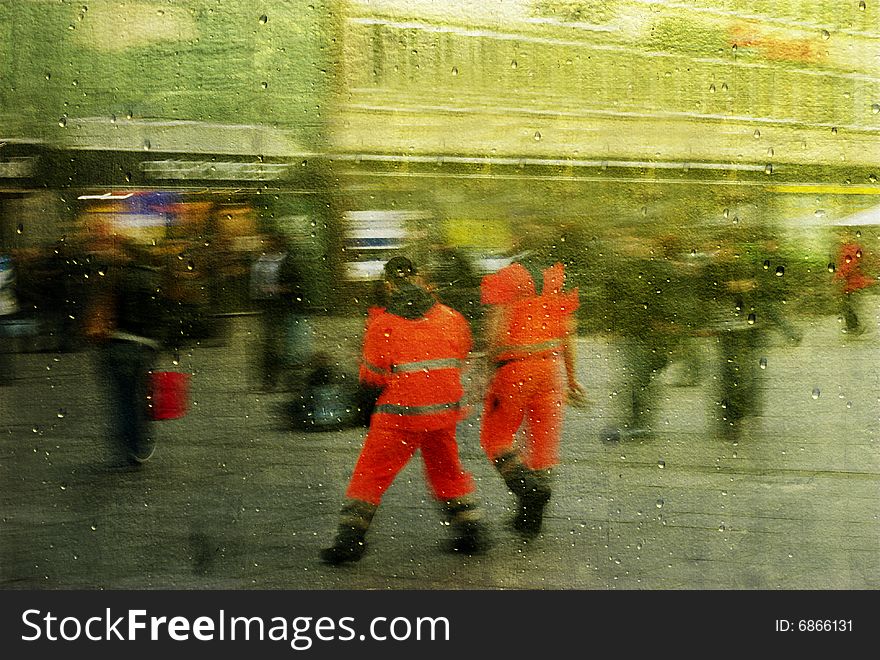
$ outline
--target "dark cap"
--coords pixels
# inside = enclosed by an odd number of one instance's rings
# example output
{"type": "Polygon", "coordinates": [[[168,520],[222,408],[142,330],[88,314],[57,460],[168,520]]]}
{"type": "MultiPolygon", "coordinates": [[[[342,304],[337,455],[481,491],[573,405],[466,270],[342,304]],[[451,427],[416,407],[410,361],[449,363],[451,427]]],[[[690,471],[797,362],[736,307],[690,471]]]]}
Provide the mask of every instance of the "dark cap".
{"type": "Polygon", "coordinates": [[[402,280],[407,280],[418,272],[413,264],[408,258],[401,256],[397,256],[390,259],[384,266],[384,276],[387,281],[392,282],[398,282],[402,280]]]}

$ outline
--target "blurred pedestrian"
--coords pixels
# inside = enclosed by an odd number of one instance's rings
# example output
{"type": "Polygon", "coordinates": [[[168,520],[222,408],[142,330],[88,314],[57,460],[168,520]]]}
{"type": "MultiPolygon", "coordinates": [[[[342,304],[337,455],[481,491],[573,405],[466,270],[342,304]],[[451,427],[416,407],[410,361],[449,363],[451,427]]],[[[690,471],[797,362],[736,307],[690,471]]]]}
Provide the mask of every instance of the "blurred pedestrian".
{"type": "Polygon", "coordinates": [[[687,258],[680,237],[671,235],[651,236],[632,234],[617,238],[615,265],[605,275],[612,327],[619,336],[618,341],[623,362],[619,388],[621,395],[624,419],[621,425],[602,429],[601,438],[606,441],[644,439],[652,437],[655,432],[663,375],[671,363],[677,362],[684,373],[678,383],[685,385],[695,384],[699,377],[700,357],[695,339],[703,331],[702,282],[705,263],[687,258]]]}
{"type": "Polygon", "coordinates": [[[843,241],[839,248],[835,265],[834,279],[840,288],[840,306],[845,325],[845,332],[855,336],[863,333],[865,329],[859,318],[859,298],[862,291],[875,284],[877,280],[863,271],[864,262],[864,255],[862,245],[856,240],[843,241]]]}
{"type": "Polygon", "coordinates": [[[786,319],[781,310],[785,300],[785,260],[773,238],[756,229],[752,233],[739,236],[735,231],[723,235],[707,271],[706,282],[711,288],[712,305],[706,308],[718,349],[720,401],[720,436],[733,442],[742,439],[745,419],[758,417],[762,414],[761,361],[772,330],[778,331],[792,344],[800,343],[802,336],[801,332],[786,319]]]}
{"type": "Polygon", "coordinates": [[[484,402],[480,439],[483,449],[510,489],[518,497],[518,508],[513,527],[524,536],[533,537],[541,531],[544,509],[551,497],[551,470],[558,462],[558,448],[566,394],[581,399],[584,391],[575,374],[574,328],[573,315],[578,306],[578,290],[563,293],[564,267],[560,262],[544,271],[542,293],[538,294],[532,277],[522,264],[515,263],[483,278],[481,285],[481,301],[490,307],[486,322],[487,350],[495,368],[484,402]],[[514,447],[514,437],[525,418],[527,425],[527,444],[523,452],[514,447]]]}
{"type": "Polygon", "coordinates": [[[308,349],[306,342],[308,323],[304,315],[306,303],[303,292],[303,277],[284,236],[275,232],[267,237],[265,250],[254,262],[251,268],[250,285],[251,297],[256,303],[260,312],[261,332],[260,342],[261,354],[259,359],[261,383],[264,390],[270,391],[277,388],[281,377],[287,368],[305,362],[308,349]]]}
{"type": "Polygon", "coordinates": [[[135,465],[148,461],[155,449],[155,437],[151,434],[148,402],[150,373],[156,362],[158,353],[167,341],[166,305],[163,296],[164,277],[162,272],[146,250],[124,240],[109,257],[109,263],[104,267],[91,301],[91,307],[85,328],[86,336],[99,343],[99,376],[107,383],[112,411],[111,424],[114,446],[123,456],[123,464],[135,465]]]}
{"type": "Polygon", "coordinates": [[[370,420],[370,426],[348,487],[334,544],[321,552],[321,559],[330,564],[358,561],[364,553],[366,532],[385,492],[417,450],[421,450],[428,485],[439,502],[455,535],[449,549],[464,553],[477,553],[486,549],[487,538],[481,512],[473,496],[475,488],[472,477],[460,463],[455,429],[462,416],[461,368],[472,347],[471,330],[462,315],[437,301],[424,287],[413,264],[405,257],[394,257],[384,266],[384,282],[388,292],[387,307],[372,310],[365,331],[360,379],[382,389],[370,420]]]}
{"type": "Polygon", "coordinates": [[[14,340],[11,321],[19,309],[16,291],[16,278],[12,259],[10,255],[0,254],[0,385],[9,385],[14,377],[14,340]]]}

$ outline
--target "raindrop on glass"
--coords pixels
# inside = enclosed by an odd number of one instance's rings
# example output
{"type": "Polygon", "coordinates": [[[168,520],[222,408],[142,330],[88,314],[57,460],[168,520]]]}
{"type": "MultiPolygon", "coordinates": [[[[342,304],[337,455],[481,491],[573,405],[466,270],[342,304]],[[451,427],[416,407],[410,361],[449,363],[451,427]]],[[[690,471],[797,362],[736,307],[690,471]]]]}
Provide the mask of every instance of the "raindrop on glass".
{"type": "Polygon", "coordinates": [[[760,130],[759,129],[755,129],[753,136],[755,138],[760,138],[761,136],[760,130]]]}
{"type": "Polygon", "coordinates": [[[830,33],[826,30],[822,30],[821,34],[823,40],[828,40],[830,37],[830,33]]]}
{"type": "Polygon", "coordinates": [[[661,459],[659,460],[658,461],[658,467],[661,469],[665,468],[665,460],[661,459]]]}
{"type": "Polygon", "coordinates": [[[781,277],[784,276],[784,272],[785,272],[784,266],[778,266],[775,272],[777,277],[781,277]]]}
{"type": "Polygon", "coordinates": [[[767,367],[768,362],[766,357],[761,357],[759,363],[761,369],[766,369],[767,367]]]}
{"type": "Polygon", "coordinates": [[[860,11],[865,11],[866,9],[866,3],[864,0],[860,0],[858,7],[860,11]]]}
{"type": "MultiPolygon", "coordinates": [[[[880,113],[880,104],[874,103],[876,104],[872,104],[871,108],[873,114],[877,114],[880,113]]],[[[47,75],[47,80],[48,78],[48,73],[47,75]]]]}
{"type": "Polygon", "coordinates": [[[268,20],[268,16],[266,15],[262,15],[259,19],[260,24],[266,24],[268,20]]]}
{"type": "Polygon", "coordinates": [[[67,127],[67,118],[65,117],[61,117],[58,123],[60,127],[65,128],[67,127]]]}
{"type": "Polygon", "coordinates": [[[536,131],[534,135],[534,140],[536,141],[540,141],[542,138],[542,134],[539,132],[541,131],[536,131]]]}
{"type": "Polygon", "coordinates": [[[458,76],[459,72],[457,68],[458,67],[453,67],[451,71],[452,76],[458,76]]]}
{"type": "Polygon", "coordinates": [[[815,400],[819,398],[821,393],[819,388],[814,388],[812,392],[812,398],[815,400]]]}

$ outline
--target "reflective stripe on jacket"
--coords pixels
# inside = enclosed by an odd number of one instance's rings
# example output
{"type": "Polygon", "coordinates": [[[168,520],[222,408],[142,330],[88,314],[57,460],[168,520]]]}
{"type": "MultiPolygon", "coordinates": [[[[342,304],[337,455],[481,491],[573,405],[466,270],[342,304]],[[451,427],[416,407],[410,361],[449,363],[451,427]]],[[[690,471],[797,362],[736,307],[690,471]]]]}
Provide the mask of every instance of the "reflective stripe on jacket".
{"type": "Polygon", "coordinates": [[[497,336],[493,338],[493,359],[498,362],[547,357],[561,354],[564,347],[563,339],[569,334],[570,318],[579,305],[577,290],[563,292],[564,268],[561,263],[545,270],[543,287],[541,295],[527,293],[534,288],[522,284],[524,268],[518,264],[511,264],[483,282],[483,299],[494,301],[501,306],[503,313],[497,336]],[[514,281],[517,285],[512,285],[508,280],[514,281]],[[513,296],[506,292],[516,292],[513,296]]]}
{"type": "Polygon", "coordinates": [[[371,313],[365,333],[360,377],[363,382],[383,389],[374,409],[374,419],[379,416],[401,428],[438,428],[458,421],[461,417],[460,403],[463,393],[461,382],[461,369],[472,347],[472,339],[469,325],[461,314],[437,302],[422,318],[410,320],[378,309],[371,313]]]}

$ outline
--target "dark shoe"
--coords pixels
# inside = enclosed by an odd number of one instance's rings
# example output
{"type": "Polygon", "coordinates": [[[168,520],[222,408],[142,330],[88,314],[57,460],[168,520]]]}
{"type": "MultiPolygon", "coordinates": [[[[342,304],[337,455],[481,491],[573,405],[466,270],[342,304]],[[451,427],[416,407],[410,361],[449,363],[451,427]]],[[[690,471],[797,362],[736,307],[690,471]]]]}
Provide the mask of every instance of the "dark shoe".
{"type": "Polygon", "coordinates": [[[359,561],[366,551],[366,544],[362,539],[359,541],[346,541],[338,538],[333,546],[321,550],[320,555],[321,560],[326,563],[332,565],[338,565],[349,562],[355,562],[359,561]]]}
{"type": "Polygon", "coordinates": [[[452,553],[468,555],[476,555],[485,553],[493,546],[486,527],[481,523],[467,523],[458,530],[458,535],[450,541],[447,550],[452,553]]]}
{"type": "Polygon", "coordinates": [[[132,463],[137,464],[143,464],[151,458],[155,452],[156,442],[154,438],[147,438],[138,443],[136,447],[129,452],[129,458],[132,463]]]}
{"type": "Polygon", "coordinates": [[[512,523],[513,529],[525,538],[534,538],[539,534],[542,527],[544,510],[551,497],[550,489],[539,488],[520,498],[517,513],[512,523]]]}
{"type": "Polygon", "coordinates": [[[443,509],[450,525],[455,532],[455,536],[446,547],[449,552],[465,554],[480,554],[486,551],[491,544],[486,526],[482,519],[482,512],[470,495],[443,502],[443,509]]]}
{"type": "Polygon", "coordinates": [[[320,554],[322,561],[331,565],[337,565],[348,562],[355,562],[361,559],[366,550],[365,536],[376,510],[377,506],[361,500],[350,500],[342,507],[339,526],[333,546],[322,550],[320,554]]]}

